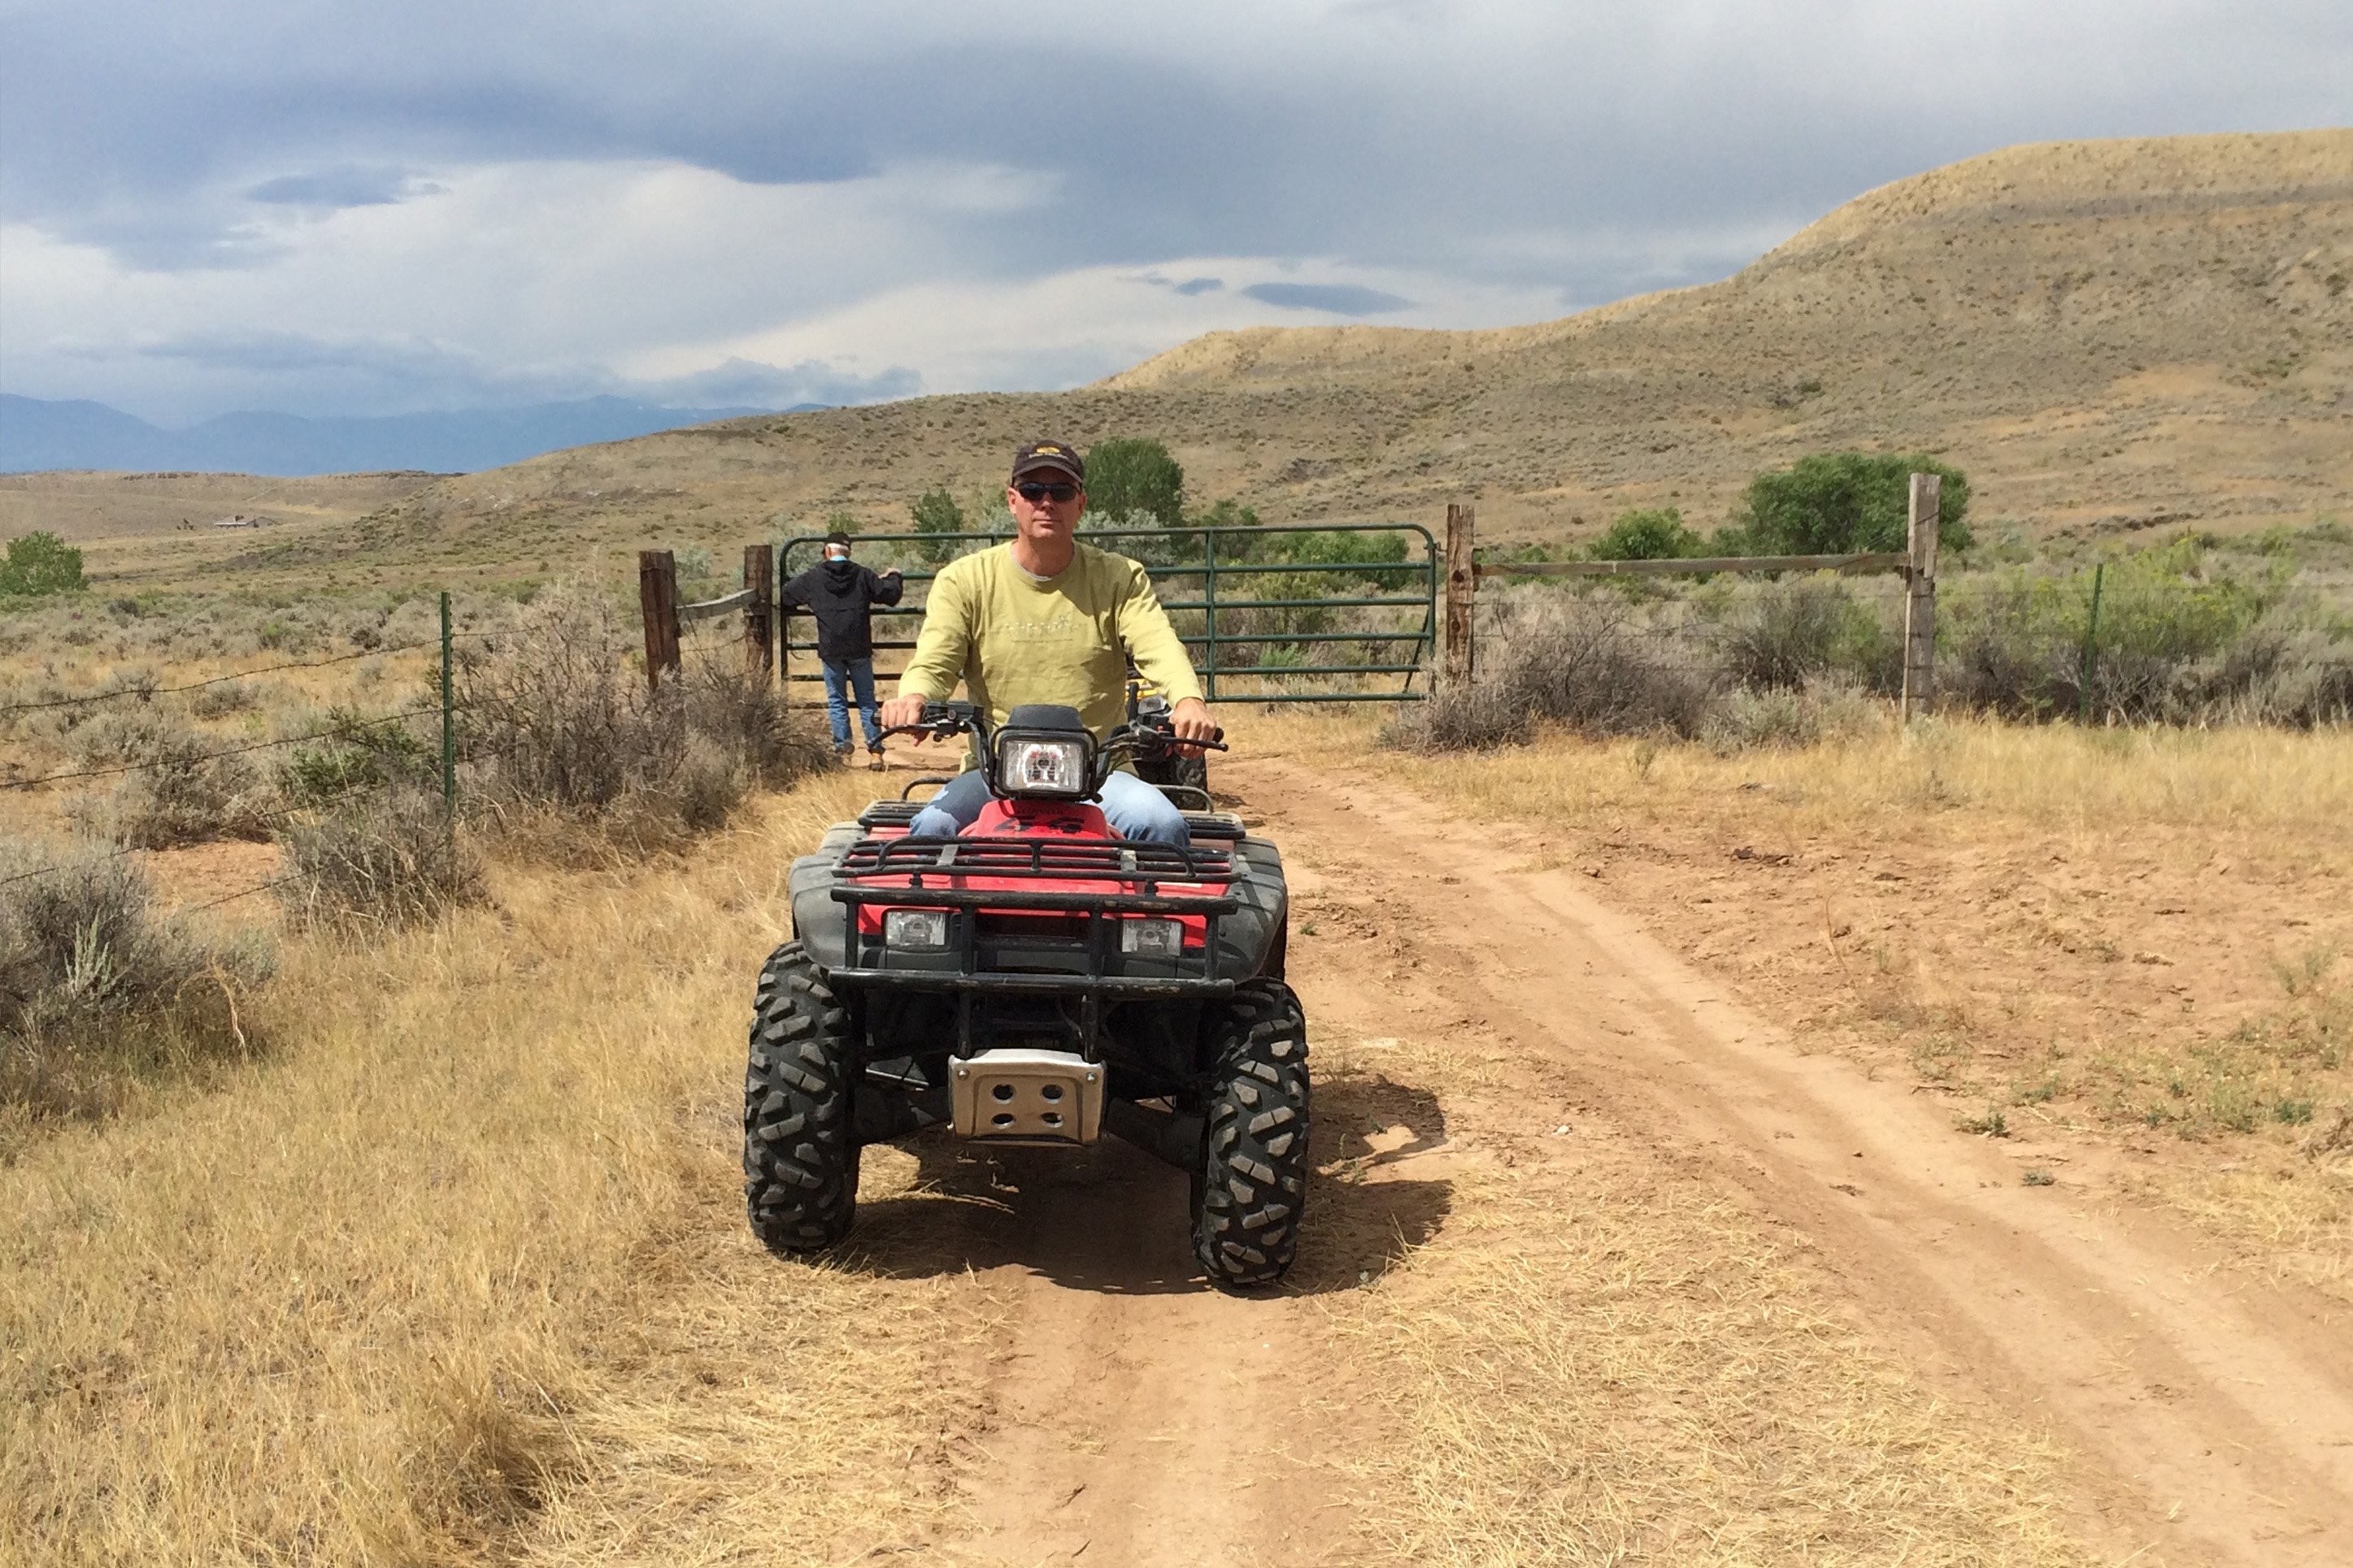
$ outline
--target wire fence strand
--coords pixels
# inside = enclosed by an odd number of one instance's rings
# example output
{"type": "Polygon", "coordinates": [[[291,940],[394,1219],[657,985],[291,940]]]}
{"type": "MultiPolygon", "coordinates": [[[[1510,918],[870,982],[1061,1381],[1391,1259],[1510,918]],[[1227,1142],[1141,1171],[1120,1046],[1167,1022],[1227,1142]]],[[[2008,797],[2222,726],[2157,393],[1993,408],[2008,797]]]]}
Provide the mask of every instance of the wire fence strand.
{"type": "Polygon", "coordinates": [[[301,873],[289,873],[243,889],[206,902],[182,908],[178,912],[182,914],[199,912],[215,908],[296,881],[301,878],[301,873]]]}
{"type": "MultiPolygon", "coordinates": [[[[320,659],[292,661],[168,687],[127,686],[110,691],[81,696],[0,705],[0,715],[83,705],[128,698],[144,700],[296,669],[324,667],[439,647],[438,637],[430,639],[364,650],[320,659]]],[[[487,637],[497,634],[486,631],[453,632],[453,640],[487,637]]]]}
{"type": "MultiPolygon", "coordinates": [[[[211,760],[317,740],[343,737],[365,731],[399,720],[443,713],[443,705],[437,703],[322,728],[291,736],[162,761],[132,763],[49,773],[26,779],[0,782],[0,789],[28,789],[42,784],[90,777],[113,776],[149,769],[185,767],[211,760]]],[[[464,711],[469,704],[456,703],[448,710],[464,711]]]]}

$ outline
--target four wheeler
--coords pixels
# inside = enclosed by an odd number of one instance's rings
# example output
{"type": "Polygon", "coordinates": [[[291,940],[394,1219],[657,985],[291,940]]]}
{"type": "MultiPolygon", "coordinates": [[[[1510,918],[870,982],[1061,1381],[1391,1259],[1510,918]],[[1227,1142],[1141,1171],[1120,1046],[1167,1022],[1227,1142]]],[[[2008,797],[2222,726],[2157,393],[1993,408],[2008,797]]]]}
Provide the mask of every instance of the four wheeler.
{"type": "Polygon", "coordinates": [[[772,1250],[807,1252],[838,1243],[851,1226],[861,1146],[941,1128],[969,1143],[1087,1147],[1108,1130],[1187,1171],[1191,1180],[1193,1253],[1214,1284],[1239,1289],[1275,1282],[1295,1256],[1307,1169],[1310,1097],[1304,1016],[1283,975],[1288,898],[1279,852],[1228,814],[1187,812],[1192,844],[1182,847],[1116,837],[1093,799],[1121,759],[1164,756],[1178,745],[1164,716],[1123,723],[1099,743],[1071,707],[1018,706],[996,731],[970,703],[941,702],[893,733],[971,737],[992,798],[977,819],[955,837],[912,837],[916,801],[879,801],[794,863],[789,880],[794,937],[766,961],[756,993],[744,1100],[746,1194],[752,1229],[772,1250]]]}

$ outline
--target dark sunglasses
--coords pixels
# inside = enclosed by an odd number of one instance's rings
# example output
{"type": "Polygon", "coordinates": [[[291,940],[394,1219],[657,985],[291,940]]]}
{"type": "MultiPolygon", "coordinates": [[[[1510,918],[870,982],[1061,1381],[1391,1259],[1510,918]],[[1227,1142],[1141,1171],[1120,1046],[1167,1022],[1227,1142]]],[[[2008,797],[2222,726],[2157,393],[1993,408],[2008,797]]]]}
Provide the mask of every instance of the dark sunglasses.
{"type": "Polygon", "coordinates": [[[1033,505],[1050,500],[1056,503],[1069,502],[1079,494],[1079,485],[1067,481],[1049,482],[1036,481],[1021,481],[1013,487],[1016,492],[1033,505]]]}

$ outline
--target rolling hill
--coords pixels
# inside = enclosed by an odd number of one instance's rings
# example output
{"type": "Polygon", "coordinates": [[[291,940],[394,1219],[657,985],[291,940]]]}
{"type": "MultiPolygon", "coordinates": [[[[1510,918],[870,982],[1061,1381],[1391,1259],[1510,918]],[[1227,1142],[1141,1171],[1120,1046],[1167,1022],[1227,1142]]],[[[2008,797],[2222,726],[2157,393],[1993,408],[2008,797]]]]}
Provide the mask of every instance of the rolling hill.
{"type": "Polygon", "coordinates": [[[1270,521],[1437,520],[1449,500],[1476,500],[1485,538],[1577,538],[1630,505],[1675,504],[1702,525],[1721,521],[1753,472],[1811,451],[1845,447],[1936,451],[1971,474],[1980,533],[2089,536],[2179,523],[2233,531],[2353,510],[2353,130],[2017,146],[1863,194],[1722,283],[1631,300],[1556,321],[1474,333],[1353,326],[1211,333],[1093,385],[1061,394],[962,395],[719,423],[570,451],[426,485],[368,519],[274,545],[269,560],[283,571],[525,563],[649,542],[722,546],[804,527],[839,508],[877,527],[903,527],[912,496],[941,482],[965,492],[992,484],[1017,441],[1047,431],[1082,444],[1113,435],[1159,437],[1184,462],[1194,497],[1240,496],[1270,521]]]}

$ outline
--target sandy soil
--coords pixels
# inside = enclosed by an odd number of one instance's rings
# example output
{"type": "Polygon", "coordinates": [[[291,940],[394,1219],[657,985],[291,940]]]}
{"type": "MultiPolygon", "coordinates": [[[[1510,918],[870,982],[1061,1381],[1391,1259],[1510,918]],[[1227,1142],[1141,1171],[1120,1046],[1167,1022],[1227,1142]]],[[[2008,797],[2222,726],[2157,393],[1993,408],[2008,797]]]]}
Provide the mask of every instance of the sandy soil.
{"type": "Polygon", "coordinates": [[[977,1158],[940,1146],[884,1158],[921,1162],[917,1185],[963,1202],[868,1208],[854,1246],[865,1266],[922,1279],[963,1272],[1003,1310],[1009,1335],[991,1361],[977,1445],[957,1482],[972,1502],[970,1535],[944,1548],[957,1563],[1330,1563],[1379,1556],[1349,1510],[1368,1454],[1402,1441],[1345,1344],[1345,1300],[1398,1282],[1444,1298],[1446,1263],[1419,1250],[1448,1226],[1482,1225],[1471,1176],[1589,1161],[1592,1139],[1620,1138],[1651,1168],[1734,1197],[1756,1221],[1801,1237],[1824,1294],[1842,1300],[1873,1352],[1906,1365],[1951,1403],[1951,1422],[2000,1438],[2048,1428],[2070,1452],[2073,1526],[2101,1554],[2148,1563],[2334,1563],[2353,1560],[2353,1344],[2342,1310],[2316,1296],[2221,1270],[2215,1247],[2080,1161],[2057,1187],[2021,1186],[2021,1167],[2046,1155],[2031,1140],[1999,1144],[1956,1132],[1947,1108],[1844,1059],[1809,1054],[1612,907],[1593,879],[1378,786],[1344,785],[1293,762],[1233,760],[1224,778],[1295,868],[1293,970],[1323,1050],[1375,1035],[1435,1037],[1456,1058],[1440,1093],[1348,1078],[1319,1100],[1312,1238],[1285,1291],[1260,1300],[1207,1293],[1185,1256],[1182,1178],[1116,1142],[1076,1162],[1032,1152],[977,1158]]]}

